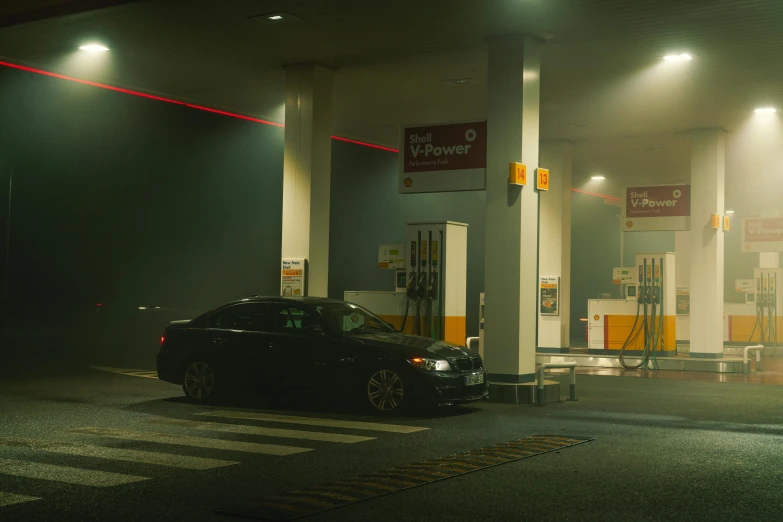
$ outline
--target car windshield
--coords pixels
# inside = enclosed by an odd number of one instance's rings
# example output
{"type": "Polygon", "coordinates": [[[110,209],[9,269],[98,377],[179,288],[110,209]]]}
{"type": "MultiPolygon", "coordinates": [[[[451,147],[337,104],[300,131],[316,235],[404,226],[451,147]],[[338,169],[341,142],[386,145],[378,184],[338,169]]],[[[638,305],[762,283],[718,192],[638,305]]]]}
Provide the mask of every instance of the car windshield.
{"type": "Polygon", "coordinates": [[[323,317],[330,327],[338,332],[345,333],[365,333],[374,331],[393,332],[396,330],[379,318],[370,312],[356,305],[348,303],[330,303],[321,305],[315,307],[316,311],[323,317]]]}

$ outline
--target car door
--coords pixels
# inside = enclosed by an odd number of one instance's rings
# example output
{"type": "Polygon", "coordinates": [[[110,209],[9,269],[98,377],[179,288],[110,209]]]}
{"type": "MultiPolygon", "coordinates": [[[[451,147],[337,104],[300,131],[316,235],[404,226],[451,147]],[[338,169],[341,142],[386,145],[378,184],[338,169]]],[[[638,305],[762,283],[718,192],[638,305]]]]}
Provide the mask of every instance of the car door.
{"type": "Polygon", "coordinates": [[[281,374],[285,385],[299,387],[319,387],[328,383],[331,377],[328,368],[328,357],[333,340],[325,329],[320,317],[307,307],[289,303],[277,303],[272,306],[275,311],[276,325],[275,347],[279,354],[290,362],[281,374]]]}
{"type": "Polygon", "coordinates": [[[210,318],[207,339],[210,346],[210,351],[229,379],[242,388],[255,389],[260,385],[274,382],[275,370],[272,337],[274,333],[274,321],[269,304],[265,302],[248,302],[234,305],[220,311],[210,318]]]}

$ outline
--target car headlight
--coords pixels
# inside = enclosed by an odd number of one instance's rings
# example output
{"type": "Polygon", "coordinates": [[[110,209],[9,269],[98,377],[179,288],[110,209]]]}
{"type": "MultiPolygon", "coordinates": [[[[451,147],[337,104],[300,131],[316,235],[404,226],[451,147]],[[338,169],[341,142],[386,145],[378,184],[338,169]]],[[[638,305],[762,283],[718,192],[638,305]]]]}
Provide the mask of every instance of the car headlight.
{"type": "Polygon", "coordinates": [[[414,359],[409,359],[409,363],[415,367],[419,369],[431,371],[451,371],[451,367],[447,361],[443,360],[423,358],[412,358],[414,359]]]}

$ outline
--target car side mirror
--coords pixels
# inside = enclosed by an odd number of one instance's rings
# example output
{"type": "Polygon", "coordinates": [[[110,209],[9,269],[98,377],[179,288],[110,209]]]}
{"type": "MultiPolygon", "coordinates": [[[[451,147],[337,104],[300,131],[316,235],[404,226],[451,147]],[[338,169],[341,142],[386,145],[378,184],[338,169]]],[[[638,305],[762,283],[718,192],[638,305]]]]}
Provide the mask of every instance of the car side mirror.
{"type": "Polygon", "coordinates": [[[309,335],[314,336],[325,336],[326,334],[323,329],[320,325],[314,324],[316,325],[309,325],[304,328],[305,332],[309,335]]]}

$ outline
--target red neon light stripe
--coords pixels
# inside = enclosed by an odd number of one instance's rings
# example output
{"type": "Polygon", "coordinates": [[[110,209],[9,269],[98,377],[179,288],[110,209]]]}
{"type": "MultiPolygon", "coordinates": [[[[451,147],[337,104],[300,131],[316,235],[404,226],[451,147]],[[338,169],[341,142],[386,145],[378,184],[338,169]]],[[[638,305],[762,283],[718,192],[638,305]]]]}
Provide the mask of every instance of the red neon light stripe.
{"type": "Polygon", "coordinates": [[[389,147],[374,144],[355,140],[334,135],[330,137],[333,138],[332,139],[349,143],[355,144],[386,151],[397,153],[400,150],[389,147]]]}
{"type": "Polygon", "coordinates": [[[603,198],[608,200],[617,201],[622,201],[618,198],[602,194],[585,191],[580,189],[572,188],[571,187],[571,191],[579,193],[593,196],[603,198]]]}
{"type": "Polygon", "coordinates": [[[191,104],[185,104],[186,107],[231,117],[277,127],[284,128],[284,124],[242,115],[228,112],[207,107],[199,106],[191,104]]]}

